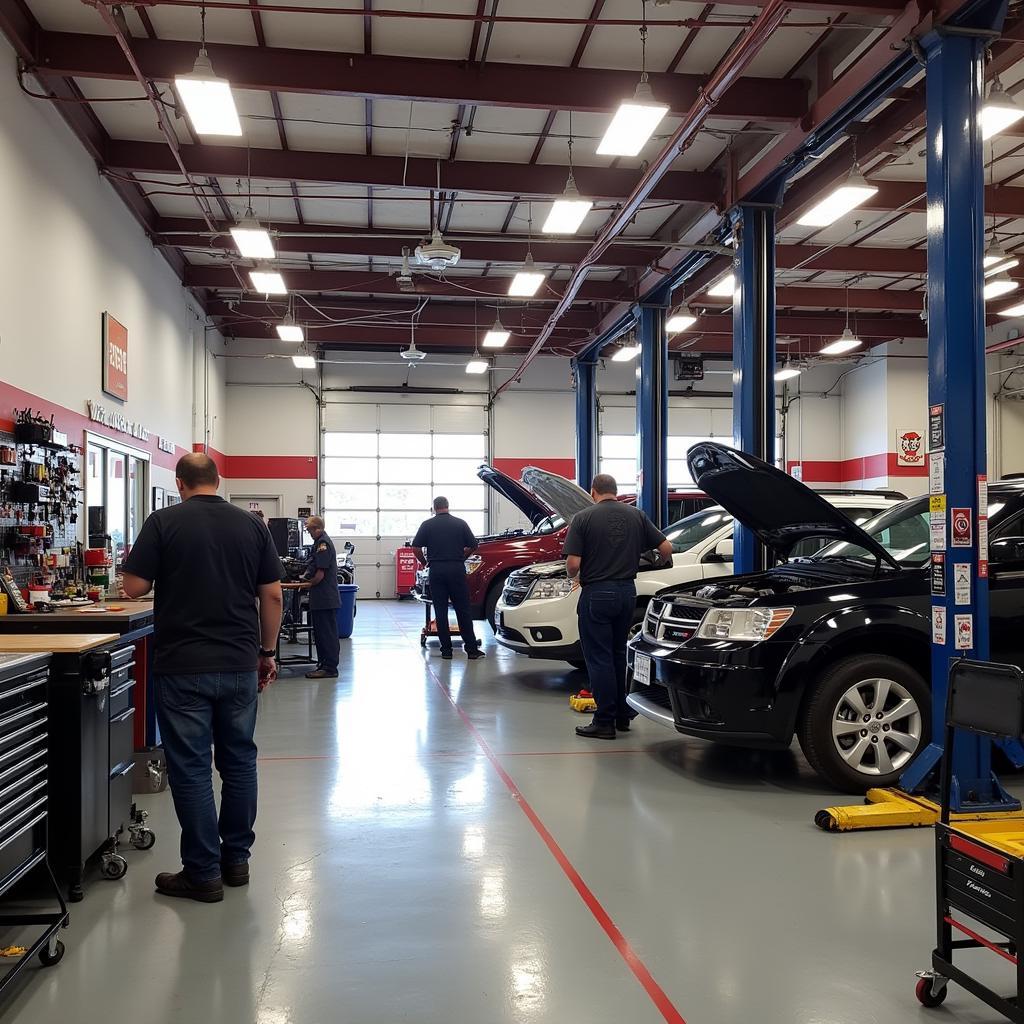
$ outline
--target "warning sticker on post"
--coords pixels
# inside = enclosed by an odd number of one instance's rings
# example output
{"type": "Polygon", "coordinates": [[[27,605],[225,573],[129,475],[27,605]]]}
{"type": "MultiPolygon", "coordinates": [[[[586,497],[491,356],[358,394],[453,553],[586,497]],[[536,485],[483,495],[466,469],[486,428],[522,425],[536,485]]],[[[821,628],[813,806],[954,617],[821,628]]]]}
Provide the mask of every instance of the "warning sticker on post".
{"type": "Polygon", "coordinates": [[[987,517],[988,513],[988,488],[987,475],[978,475],[977,480],[978,508],[978,513],[979,517],[987,517]]]}
{"type": "Polygon", "coordinates": [[[951,513],[951,547],[969,547],[973,544],[972,514],[970,508],[952,508],[951,513]]]}
{"type": "Polygon", "coordinates": [[[930,452],[940,451],[944,449],[944,408],[942,404],[929,406],[929,418],[928,439],[930,452]]]}
{"type": "Polygon", "coordinates": [[[940,451],[931,453],[928,457],[929,479],[929,493],[933,495],[944,493],[944,453],[940,451]]]}
{"type": "Polygon", "coordinates": [[[934,553],[931,555],[930,574],[930,580],[931,594],[934,596],[945,596],[946,591],[945,578],[945,553],[934,553]]]}
{"type": "Polygon", "coordinates": [[[944,512],[934,512],[930,514],[930,550],[934,552],[946,551],[947,545],[946,516],[944,512]]]}
{"type": "Polygon", "coordinates": [[[979,519],[978,526],[978,574],[979,578],[987,578],[989,574],[988,568],[989,564],[988,559],[988,521],[986,517],[985,519],[979,519]]]}
{"type": "Polygon", "coordinates": [[[944,606],[932,606],[932,642],[937,645],[944,646],[946,643],[946,610],[944,606]]]}
{"type": "Polygon", "coordinates": [[[974,647],[973,632],[973,614],[958,614],[954,616],[955,648],[958,650],[970,650],[974,647]]]}
{"type": "Polygon", "coordinates": [[[969,605],[971,601],[971,563],[953,563],[954,600],[956,605],[969,605]]]}

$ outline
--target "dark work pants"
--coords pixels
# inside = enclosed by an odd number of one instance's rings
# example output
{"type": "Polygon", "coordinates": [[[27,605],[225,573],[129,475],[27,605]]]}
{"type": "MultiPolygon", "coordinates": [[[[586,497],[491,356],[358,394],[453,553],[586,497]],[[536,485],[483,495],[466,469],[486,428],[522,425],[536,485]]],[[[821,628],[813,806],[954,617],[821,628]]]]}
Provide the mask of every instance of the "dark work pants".
{"type": "Polygon", "coordinates": [[[326,671],[337,673],[340,655],[340,639],[338,634],[337,611],[336,607],[327,609],[310,609],[309,614],[314,636],[319,667],[326,671]]]}
{"type": "Polygon", "coordinates": [[[464,562],[431,563],[429,570],[429,581],[440,646],[443,653],[451,653],[452,645],[448,615],[449,600],[455,610],[464,650],[471,652],[479,648],[470,611],[470,600],[464,562]]]}
{"type": "Polygon", "coordinates": [[[626,701],[626,648],[629,630],[636,607],[636,592],[634,581],[606,581],[583,585],[578,604],[579,630],[591,691],[598,706],[593,719],[603,725],[613,725],[617,720],[632,717],[626,701]]]}

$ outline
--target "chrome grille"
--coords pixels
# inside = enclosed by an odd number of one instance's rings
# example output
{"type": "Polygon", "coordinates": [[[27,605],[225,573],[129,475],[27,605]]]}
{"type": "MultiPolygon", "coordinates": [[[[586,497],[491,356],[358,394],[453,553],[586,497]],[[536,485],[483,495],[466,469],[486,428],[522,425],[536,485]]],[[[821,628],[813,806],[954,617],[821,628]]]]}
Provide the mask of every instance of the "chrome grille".
{"type": "Polygon", "coordinates": [[[706,609],[702,607],[660,599],[654,599],[649,603],[643,626],[643,637],[650,642],[657,643],[680,644],[690,639],[695,633],[706,609]]]}
{"type": "Polygon", "coordinates": [[[532,586],[532,581],[524,579],[518,579],[513,576],[507,580],[503,591],[502,598],[503,602],[506,606],[513,607],[520,605],[526,598],[532,586]]]}

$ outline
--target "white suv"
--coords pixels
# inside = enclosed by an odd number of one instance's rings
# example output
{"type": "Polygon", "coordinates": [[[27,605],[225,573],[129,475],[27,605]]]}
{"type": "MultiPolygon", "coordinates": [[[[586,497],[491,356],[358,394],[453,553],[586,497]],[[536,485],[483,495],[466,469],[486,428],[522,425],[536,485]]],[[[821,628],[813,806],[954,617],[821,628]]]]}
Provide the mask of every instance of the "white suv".
{"type": "MultiPolygon", "coordinates": [[[[499,644],[527,657],[567,661],[577,667],[584,667],[577,622],[578,589],[573,589],[567,577],[564,560],[535,564],[511,573],[495,610],[495,635],[499,644]]],[[[711,506],[672,525],[665,532],[673,547],[672,564],[659,568],[645,557],[636,578],[637,606],[634,623],[641,625],[649,599],[661,589],[706,578],[732,575],[733,517],[719,506],[711,506]]],[[[906,497],[895,491],[832,490],[819,492],[858,525],[906,497]]],[[[801,543],[789,557],[810,555],[824,543],[813,539],[801,543]]]]}

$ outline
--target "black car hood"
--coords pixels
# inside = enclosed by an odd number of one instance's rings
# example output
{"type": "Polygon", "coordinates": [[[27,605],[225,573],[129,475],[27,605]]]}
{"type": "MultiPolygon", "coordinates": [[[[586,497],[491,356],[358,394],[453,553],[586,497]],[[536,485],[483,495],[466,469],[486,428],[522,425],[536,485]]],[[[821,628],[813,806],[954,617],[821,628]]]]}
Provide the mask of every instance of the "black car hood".
{"type": "Polygon", "coordinates": [[[804,538],[822,537],[845,541],[863,547],[890,565],[900,568],[889,552],[836,507],[794,478],[755,457],[720,444],[705,441],[690,448],[686,458],[695,484],[755,533],[763,543],[783,554],[804,538]]]}
{"type": "Polygon", "coordinates": [[[542,520],[554,514],[556,510],[547,506],[521,484],[502,472],[489,465],[483,464],[477,470],[477,477],[510,501],[527,517],[533,526],[537,526],[542,520]]]}

